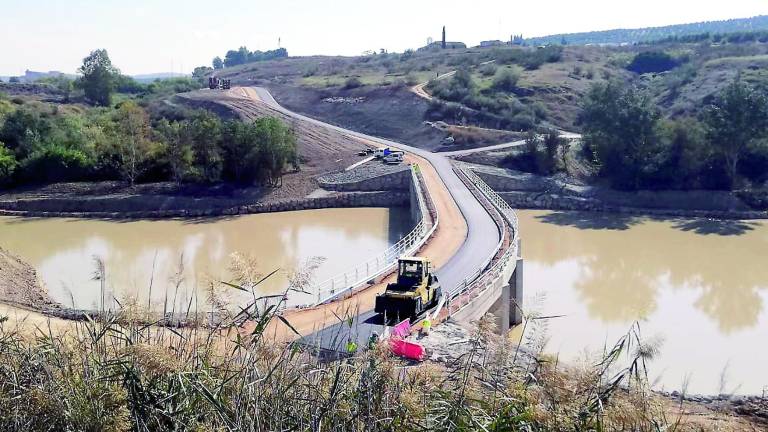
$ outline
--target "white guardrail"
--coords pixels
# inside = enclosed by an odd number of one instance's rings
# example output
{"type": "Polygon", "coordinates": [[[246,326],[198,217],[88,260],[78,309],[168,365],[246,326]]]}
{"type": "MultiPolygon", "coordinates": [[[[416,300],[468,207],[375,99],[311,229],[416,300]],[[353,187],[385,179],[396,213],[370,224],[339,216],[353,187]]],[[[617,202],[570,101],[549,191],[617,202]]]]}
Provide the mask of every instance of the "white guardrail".
{"type": "MultiPolygon", "coordinates": [[[[487,289],[495,287],[502,276],[506,279],[510,278],[515,266],[509,266],[511,260],[516,265],[519,251],[519,226],[517,214],[512,207],[476,174],[470,169],[459,166],[458,168],[492,205],[506,222],[499,248],[504,241],[507,223],[512,233],[509,239],[510,245],[501,257],[489,268],[483,268],[476,272],[473,279],[468,277],[468,282],[451,294],[455,298],[466,292],[475,291],[479,294],[487,289]]],[[[448,307],[449,314],[456,313],[469,303],[457,303],[449,302],[448,307]]],[[[489,262],[493,259],[492,255],[489,262]]]]}
{"type": "MultiPolygon", "coordinates": [[[[410,256],[417,252],[420,248],[431,236],[437,228],[439,221],[437,210],[432,203],[427,191],[423,190],[417,173],[418,165],[413,165],[411,170],[412,178],[421,214],[421,219],[412,231],[382,253],[342,273],[336,275],[316,285],[311,286],[308,292],[316,294],[316,300],[302,306],[315,306],[332,300],[347,292],[368,282],[386,273],[395,267],[399,258],[403,256],[410,256]],[[434,220],[433,222],[430,213],[429,207],[434,208],[434,220]],[[427,200],[432,204],[428,207],[427,200]]],[[[303,305],[294,305],[300,307],[303,305]]]]}

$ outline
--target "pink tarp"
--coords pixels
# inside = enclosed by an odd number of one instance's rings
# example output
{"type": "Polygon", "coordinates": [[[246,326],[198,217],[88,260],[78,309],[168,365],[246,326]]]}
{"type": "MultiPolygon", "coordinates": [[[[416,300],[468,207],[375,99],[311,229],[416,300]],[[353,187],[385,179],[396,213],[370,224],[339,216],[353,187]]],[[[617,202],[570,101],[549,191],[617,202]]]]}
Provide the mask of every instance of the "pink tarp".
{"type": "Polygon", "coordinates": [[[424,347],[419,344],[410,342],[403,340],[393,340],[391,342],[392,352],[396,355],[404,357],[408,359],[420,361],[424,360],[425,352],[424,347]]]}
{"type": "Polygon", "coordinates": [[[390,342],[391,349],[394,354],[412,360],[422,361],[425,356],[425,348],[419,344],[406,341],[403,339],[410,335],[411,329],[410,320],[406,319],[392,328],[392,339],[390,342]]]}
{"type": "Polygon", "coordinates": [[[392,332],[392,337],[395,338],[401,338],[399,339],[405,338],[410,335],[410,331],[411,327],[409,318],[400,323],[393,327],[392,332]]]}

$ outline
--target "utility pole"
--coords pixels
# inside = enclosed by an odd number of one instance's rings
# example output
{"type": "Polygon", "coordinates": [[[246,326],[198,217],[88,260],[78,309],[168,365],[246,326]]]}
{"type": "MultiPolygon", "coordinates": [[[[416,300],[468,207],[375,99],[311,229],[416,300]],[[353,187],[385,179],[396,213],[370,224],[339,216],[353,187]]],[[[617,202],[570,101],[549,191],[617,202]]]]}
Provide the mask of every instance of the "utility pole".
{"type": "Polygon", "coordinates": [[[446,49],[447,48],[446,37],[446,28],[447,27],[443,26],[442,33],[442,49],[446,49]]]}

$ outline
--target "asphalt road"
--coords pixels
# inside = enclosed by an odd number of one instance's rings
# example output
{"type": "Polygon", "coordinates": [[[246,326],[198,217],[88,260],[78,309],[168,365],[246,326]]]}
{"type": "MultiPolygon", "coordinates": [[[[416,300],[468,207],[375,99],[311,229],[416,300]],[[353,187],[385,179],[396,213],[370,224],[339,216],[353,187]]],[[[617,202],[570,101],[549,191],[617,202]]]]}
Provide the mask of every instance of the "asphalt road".
{"type": "MultiPolygon", "coordinates": [[[[432,164],[456,202],[467,224],[467,237],[462,245],[451,259],[436,272],[438,276],[444,293],[450,295],[456,292],[466,280],[487,264],[499,246],[500,236],[498,228],[489,214],[455,173],[449,159],[443,154],[433,153],[396,142],[352,131],[295,113],[280,106],[265,88],[255,88],[260,99],[272,107],[292,117],[336,130],[340,132],[385,146],[396,147],[417,155],[427,160],[432,164]]],[[[381,332],[383,328],[373,311],[362,313],[350,323],[341,323],[327,328],[306,338],[326,349],[337,349],[343,346],[350,337],[358,341],[358,345],[362,346],[373,331],[381,332]]]]}

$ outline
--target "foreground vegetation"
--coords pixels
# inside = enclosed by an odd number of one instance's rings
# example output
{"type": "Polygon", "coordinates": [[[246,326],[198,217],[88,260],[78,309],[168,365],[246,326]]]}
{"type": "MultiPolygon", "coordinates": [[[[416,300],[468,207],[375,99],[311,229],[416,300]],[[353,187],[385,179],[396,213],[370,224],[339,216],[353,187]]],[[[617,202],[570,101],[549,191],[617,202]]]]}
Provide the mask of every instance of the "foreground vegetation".
{"type": "Polygon", "coordinates": [[[221,325],[212,329],[158,329],[134,323],[135,313],[125,312],[103,322],[90,321],[72,325],[66,333],[43,328],[29,334],[0,318],[0,429],[7,431],[129,431],[214,430],[269,431],[279,430],[396,431],[439,430],[445,431],[588,430],[677,430],[679,419],[667,419],[661,406],[652,399],[644,372],[644,362],[653,355],[653,349],[639,344],[637,328],[625,337],[595,365],[571,371],[545,359],[536,362],[522,361],[524,355],[507,340],[494,335],[489,321],[481,321],[469,342],[471,348],[453,365],[409,365],[391,357],[385,344],[342,361],[322,361],[291,345],[274,344],[263,331],[275,317],[274,310],[259,311],[250,307],[247,316],[259,324],[248,335],[235,325],[221,325]]]}

